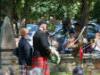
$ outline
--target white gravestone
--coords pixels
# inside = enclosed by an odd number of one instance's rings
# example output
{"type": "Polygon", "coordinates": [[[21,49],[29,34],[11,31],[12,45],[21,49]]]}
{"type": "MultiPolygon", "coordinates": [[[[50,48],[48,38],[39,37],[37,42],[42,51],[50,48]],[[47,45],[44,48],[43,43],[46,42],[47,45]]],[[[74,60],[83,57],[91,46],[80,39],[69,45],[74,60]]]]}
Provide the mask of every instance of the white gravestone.
{"type": "Polygon", "coordinates": [[[3,25],[1,27],[1,37],[0,35],[1,43],[0,47],[1,45],[1,49],[14,49],[16,47],[16,43],[15,43],[13,31],[10,21],[9,17],[6,16],[4,19],[3,25]]]}

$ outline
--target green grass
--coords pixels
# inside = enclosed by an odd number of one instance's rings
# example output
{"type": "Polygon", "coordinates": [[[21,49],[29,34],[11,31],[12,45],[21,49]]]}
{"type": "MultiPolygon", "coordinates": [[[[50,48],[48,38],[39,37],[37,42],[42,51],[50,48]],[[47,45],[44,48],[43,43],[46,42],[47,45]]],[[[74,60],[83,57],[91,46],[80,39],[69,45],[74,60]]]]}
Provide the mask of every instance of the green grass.
{"type": "Polygon", "coordinates": [[[71,73],[61,72],[52,72],[51,75],[73,75],[71,73]]]}
{"type": "MultiPolygon", "coordinates": [[[[62,72],[52,72],[51,75],[72,75],[72,73],[68,73],[62,72]]],[[[89,75],[89,73],[85,73],[84,75],[89,75]]],[[[100,75],[100,73],[96,73],[95,75],[100,75]]]]}

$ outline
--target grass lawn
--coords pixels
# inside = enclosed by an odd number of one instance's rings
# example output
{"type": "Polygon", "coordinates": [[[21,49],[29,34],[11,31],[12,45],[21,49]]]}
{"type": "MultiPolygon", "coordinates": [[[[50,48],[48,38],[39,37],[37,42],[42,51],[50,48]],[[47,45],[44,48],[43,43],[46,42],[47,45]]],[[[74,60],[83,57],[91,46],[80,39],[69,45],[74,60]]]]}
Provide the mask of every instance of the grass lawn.
{"type": "Polygon", "coordinates": [[[73,75],[71,73],[59,72],[52,72],[51,75],[73,75]]]}
{"type": "MultiPolygon", "coordinates": [[[[52,72],[51,75],[72,75],[72,73],[68,73],[62,72],[52,72]]],[[[95,75],[100,75],[100,73],[96,73],[95,75]]],[[[87,73],[83,74],[86,75],[90,75],[87,73]]],[[[94,75],[93,73],[92,75],[94,75]]]]}

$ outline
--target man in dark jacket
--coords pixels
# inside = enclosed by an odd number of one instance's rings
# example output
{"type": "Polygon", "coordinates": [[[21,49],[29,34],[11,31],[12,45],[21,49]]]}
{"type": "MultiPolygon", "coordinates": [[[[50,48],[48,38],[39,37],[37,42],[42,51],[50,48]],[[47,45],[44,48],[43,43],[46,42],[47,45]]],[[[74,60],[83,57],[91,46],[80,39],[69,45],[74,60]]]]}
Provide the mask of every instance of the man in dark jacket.
{"type": "Polygon", "coordinates": [[[26,28],[22,28],[20,31],[21,37],[18,44],[18,58],[21,71],[21,75],[26,75],[27,70],[26,72],[27,68],[29,68],[30,65],[31,67],[32,62],[31,58],[32,60],[32,52],[33,54],[32,48],[28,42],[27,38],[28,30],[26,28]]]}
{"type": "Polygon", "coordinates": [[[48,40],[47,28],[47,24],[44,22],[42,22],[38,25],[40,25],[39,29],[35,34],[33,37],[33,42],[34,52],[32,60],[32,67],[35,68],[37,67],[42,69],[43,73],[43,75],[50,75],[50,73],[48,63],[48,56],[50,55],[50,51],[49,46],[50,46],[48,40]]]}

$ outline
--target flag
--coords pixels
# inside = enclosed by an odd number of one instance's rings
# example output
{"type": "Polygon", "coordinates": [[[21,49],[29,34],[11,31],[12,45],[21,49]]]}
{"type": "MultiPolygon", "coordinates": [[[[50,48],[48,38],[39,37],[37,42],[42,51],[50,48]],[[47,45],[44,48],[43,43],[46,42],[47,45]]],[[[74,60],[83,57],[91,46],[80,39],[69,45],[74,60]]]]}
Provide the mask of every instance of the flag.
{"type": "Polygon", "coordinates": [[[79,52],[80,58],[80,62],[82,62],[83,56],[83,48],[81,46],[79,52]]]}

